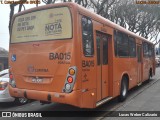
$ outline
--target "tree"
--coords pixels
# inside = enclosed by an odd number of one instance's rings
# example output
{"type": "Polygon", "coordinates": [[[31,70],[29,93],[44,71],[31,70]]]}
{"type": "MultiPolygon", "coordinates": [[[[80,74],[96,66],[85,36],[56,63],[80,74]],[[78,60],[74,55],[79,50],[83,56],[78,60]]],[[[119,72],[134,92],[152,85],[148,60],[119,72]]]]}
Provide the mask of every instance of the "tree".
{"type": "MultiPolygon", "coordinates": [[[[10,35],[11,27],[11,21],[14,14],[14,9],[16,5],[17,7],[18,4],[10,4],[10,11],[9,24],[9,33],[10,35]]],[[[25,10],[25,6],[22,4],[19,4],[19,10],[17,11],[20,12],[22,7],[23,6],[25,10]]],[[[19,0],[22,2],[20,3],[24,3],[28,0],[19,0]]]]}
{"type": "Polygon", "coordinates": [[[148,39],[156,44],[158,44],[159,40],[158,41],[158,36],[160,33],[160,14],[159,9],[160,11],[160,6],[156,5],[138,5],[133,1],[127,0],[125,1],[123,0],[115,4],[111,10],[109,15],[110,15],[108,19],[109,19],[114,22],[122,26],[135,33],[139,34],[139,35],[148,39]]]}
{"type": "MultiPolygon", "coordinates": [[[[157,5],[150,5],[144,4],[142,5],[138,4],[137,5],[135,1],[125,0],[41,0],[46,4],[53,4],[57,2],[74,2],[84,7],[94,11],[94,12],[98,14],[127,29],[135,33],[139,34],[139,35],[148,39],[156,44],[160,43],[160,39],[158,39],[158,35],[160,35],[160,14],[159,9],[160,11],[160,7],[157,3],[157,5]]],[[[10,19],[11,19],[13,15],[14,11],[15,4],[11,4],[10,7],[11,10],[10,15],[10,19]]],[[[22,6],[24,7],[23,5],[19,5],[19,11],[21,11],[22,6]]],[[[21,0],[21,1],[25,2],[27,0],[21,0]]],[[[9,27],[10,29],[10,26],[11,20],[10,20],[9,27]]]]}

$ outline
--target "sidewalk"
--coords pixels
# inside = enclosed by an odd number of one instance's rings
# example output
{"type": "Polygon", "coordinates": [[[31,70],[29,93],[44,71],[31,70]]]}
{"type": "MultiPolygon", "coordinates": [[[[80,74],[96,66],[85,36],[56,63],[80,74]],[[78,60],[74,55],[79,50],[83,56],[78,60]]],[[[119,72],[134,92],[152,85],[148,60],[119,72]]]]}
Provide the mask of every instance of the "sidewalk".
{"type": "MultiPolygon", "coordinates": [[[[160,113],[160,80],[159,80],[156,82],[151,86],[145,90],[140,94],[130,101],[126,103],[115,111],[159,111],[160,113]]],[[[106,117],[102,120],[134,120],[132,119],[141,120],[159,120],[160,118],[160,117],[106,117]]]]}

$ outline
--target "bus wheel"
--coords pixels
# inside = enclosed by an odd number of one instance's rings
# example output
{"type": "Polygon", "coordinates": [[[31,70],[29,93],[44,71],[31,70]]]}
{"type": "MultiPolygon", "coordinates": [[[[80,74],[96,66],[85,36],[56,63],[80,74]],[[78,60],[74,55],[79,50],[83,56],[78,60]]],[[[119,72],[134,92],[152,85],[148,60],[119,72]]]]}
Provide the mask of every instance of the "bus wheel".
{"type": "Polygon", "coordinates": [[[122,102],[127,98],[128,90],[128,85],[127,78],[125,77],[123,77],[121,82],[121,86],[120,95],[118,99],[121,103],[122,102]]]}

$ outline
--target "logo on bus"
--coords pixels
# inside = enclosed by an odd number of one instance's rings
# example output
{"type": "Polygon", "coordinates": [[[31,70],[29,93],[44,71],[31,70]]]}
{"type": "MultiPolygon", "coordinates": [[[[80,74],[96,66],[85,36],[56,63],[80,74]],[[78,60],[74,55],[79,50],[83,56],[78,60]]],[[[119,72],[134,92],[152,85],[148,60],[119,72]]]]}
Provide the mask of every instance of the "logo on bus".
{"type": "Polygon", "coordinates": [[[45,25],[45,35],[58,35],[62,34],[62,27],[61,22],[53,22],[55,23],[50,23],[45,25]]]}
{"type": "Polygon", "coordinates": [[[14,62],[16,61],[16,55],[14,53],[11,57],[11,61],[14,62]]]}
{"type": "Polygon", "coordinates": [[[27,69],[29,73],[38,72],[48,72],[48,69],[44,68],[36,68],[32,65],[29,65],[27,69]]]}
{"type": "Polygon", "coordinates": [[[30,73],[34,72],[34,67],[31,65],[29,65],[28,68],[28,72],[30,73]]]}

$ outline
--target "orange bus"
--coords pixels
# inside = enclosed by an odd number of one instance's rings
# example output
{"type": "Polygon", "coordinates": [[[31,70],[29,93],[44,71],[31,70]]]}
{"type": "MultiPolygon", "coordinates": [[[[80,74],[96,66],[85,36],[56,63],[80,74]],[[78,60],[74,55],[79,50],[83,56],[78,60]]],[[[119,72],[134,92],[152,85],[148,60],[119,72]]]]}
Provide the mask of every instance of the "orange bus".
{"type": "Polygon", "coordinates": [[[155,64],[154,45],[143,38],[125,29],[102,17],[74,3],[60,3],[56,4],[51,4],[34,8],[20,12],[13,16],[10,40],[9,58],[10,72],[10,83],[9,88],[11,96],[18,97],[25,97],[25,98],[38,100],[42,103],[55,102],[68,104],[82,108],[94,108],[118,96],[120,101],[124,101],[127,96],[128,90],[135,86],[140,85],[143,81],[147,80],[155,74],[155,64]]]}

